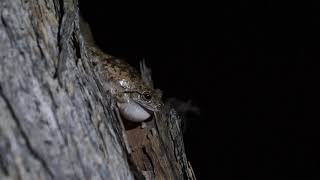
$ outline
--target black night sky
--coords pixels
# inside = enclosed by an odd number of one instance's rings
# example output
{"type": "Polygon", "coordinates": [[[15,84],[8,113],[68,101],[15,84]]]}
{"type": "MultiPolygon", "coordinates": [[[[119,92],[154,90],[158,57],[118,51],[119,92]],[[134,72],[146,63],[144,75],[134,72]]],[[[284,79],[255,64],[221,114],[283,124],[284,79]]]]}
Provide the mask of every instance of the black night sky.
{"type": "Polygon", "coordinates": [[[138,61],[144,58],[152,71],[155,86],[163,90],[165,97],[175,97],[185,100],[191,99],[201,110],[201,117],[190,122],[185,136],[185,144],[188,157],[192,164],[198,179],[255,179],[288,179],[294,177],[306,179],[319,179],[319,136],[318,115],[319,91],[318,84],[319,38],[320,10],[316,4],[311,2],[301,4],[292,2],[281,4],[277,1],[223,1],[223,3],[201,4],[186,3],[180,4],[143,3],[121,4],[116,5],[101,1],[84,1],[80,2],[81,11],[91,26],[98,45],[111,55],[121,57],[138,68],[138,61]]]}

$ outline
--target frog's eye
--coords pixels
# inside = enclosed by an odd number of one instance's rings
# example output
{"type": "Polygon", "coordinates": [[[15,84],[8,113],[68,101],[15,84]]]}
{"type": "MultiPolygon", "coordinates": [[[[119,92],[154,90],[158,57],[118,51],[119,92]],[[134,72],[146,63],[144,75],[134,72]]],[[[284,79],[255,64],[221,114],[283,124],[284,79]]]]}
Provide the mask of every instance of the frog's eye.
{"type": "Polygon", "coordinates": [[[145,93],[143,94],[142,95],[143,99],[148,102],[152,99],[152,97],[149,93],[145,93]]]}

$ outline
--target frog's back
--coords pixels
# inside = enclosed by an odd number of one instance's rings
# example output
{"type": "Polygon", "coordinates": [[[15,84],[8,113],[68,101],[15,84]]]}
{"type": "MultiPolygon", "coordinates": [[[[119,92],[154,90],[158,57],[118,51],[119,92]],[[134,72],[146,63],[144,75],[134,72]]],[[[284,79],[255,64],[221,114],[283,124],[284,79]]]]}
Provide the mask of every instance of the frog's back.
{"type": "Polygon", "coordinates": [[[108,77],[107,78],[112,81],[123,87],[125,89],[129,91],[140,91],[147,88],[141,78],[139,72],[130,65],[124,61],[120,59],[113,57],[108,57],[103,60],[103,70],[107,72],[108,77]]]}
{"type": "Polygon", "coordinates": [[[121,87],[126,91],[135,91],[140,92],[147,91],[151,91],[151,89],[143,82],[141,77],[138,71],[129,64],[123,60],[110,55],[106,54],[100,49],[96,47],[90,46],[92,47],[88,47],[91,54],[97,57],[101,57],[100,58],[101,61],[97,64],[100,64],[101,69],[103,73],[109,82],[116,84],[121,87]]]}
{"type": "Polygon", "coordinates": [[[128,79],[134,80],[138,80],[139,76],[139,73],[132,67],[129,64],[122,60],[114,57],[108,57],[104,59],[103,60],[103,67],[108,73],[110,77],[111,78],[115,80],[128,79]]]}
{"type": "Polygon", "coordinates": [[[89,25],[81,18],[80,24],[81,26],[81,32],[85,40],[90,54],[96,57],[102,58],[99,64],[101,63],[101,70],[105,72],[105,77],[110,81],[114,83],[119,85],[127,91],[136,91],[140,92],[145,91],[149,91],[151,90],[142,80],[139,72],[123,60],[114,57],[104,53],[100,48],[95,45],[89,25]]]}

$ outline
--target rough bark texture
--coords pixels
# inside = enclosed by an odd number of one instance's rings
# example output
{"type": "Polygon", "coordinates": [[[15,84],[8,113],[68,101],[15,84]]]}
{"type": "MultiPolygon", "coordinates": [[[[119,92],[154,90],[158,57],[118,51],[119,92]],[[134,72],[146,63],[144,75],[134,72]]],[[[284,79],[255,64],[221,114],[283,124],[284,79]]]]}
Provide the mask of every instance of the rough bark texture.
{"type": "Polygon", "coordinates": [[[118,179],[195,179],[192,169],[185,156],[179,117],[172,108],[168,107],[162,112],[156,115],[148,127],[143,129],[139,126],[132,128],[126,128],[119,117],[111,96],[101,88],[101,77],[94,69],[79,30],[79,14],[76,0],[0,0],[0,130],[0,180],[14,179],[118,179]]]}

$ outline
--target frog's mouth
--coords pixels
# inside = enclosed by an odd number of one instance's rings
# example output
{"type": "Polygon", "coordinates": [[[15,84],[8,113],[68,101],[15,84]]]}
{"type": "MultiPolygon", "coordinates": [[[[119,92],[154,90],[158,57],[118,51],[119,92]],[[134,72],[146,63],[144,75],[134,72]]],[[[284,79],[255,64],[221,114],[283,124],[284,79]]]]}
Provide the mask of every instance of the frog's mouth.
{"type": "Polygon", "coordinates": [[[143,109],[151,114],[154,114],[152,113],[159,110],[153,108],[153,107],[148,106],[138,102],[136,102],[137,104],[143,108],[143,109]]]}
{"type": "Polygon", "coordinates": [[[150,106],[147,104],[142,103],[138,101],[136,103],[140,105],[142,107],[147,111],[151,113],[152,115],[154,112],[158,112],[163,108],[163,104],[158,104],[157,106],[153,107],[154,106],[150,106]]]}
{"type": "Polygon", "coordinates": [[[159,110],[162,106],[160,103],[159,105],[155,107],[151,106],[147,103],[142,101],[140,97],[144,94],[139,93],[141,92],[135,91],[125,91],[122,93],[126,93],[129,94],[132,100],[138,105],[139,105],[144,109],[151,114],[153,114],[153,112],[155,112],[159,111],[159,110]]]}

